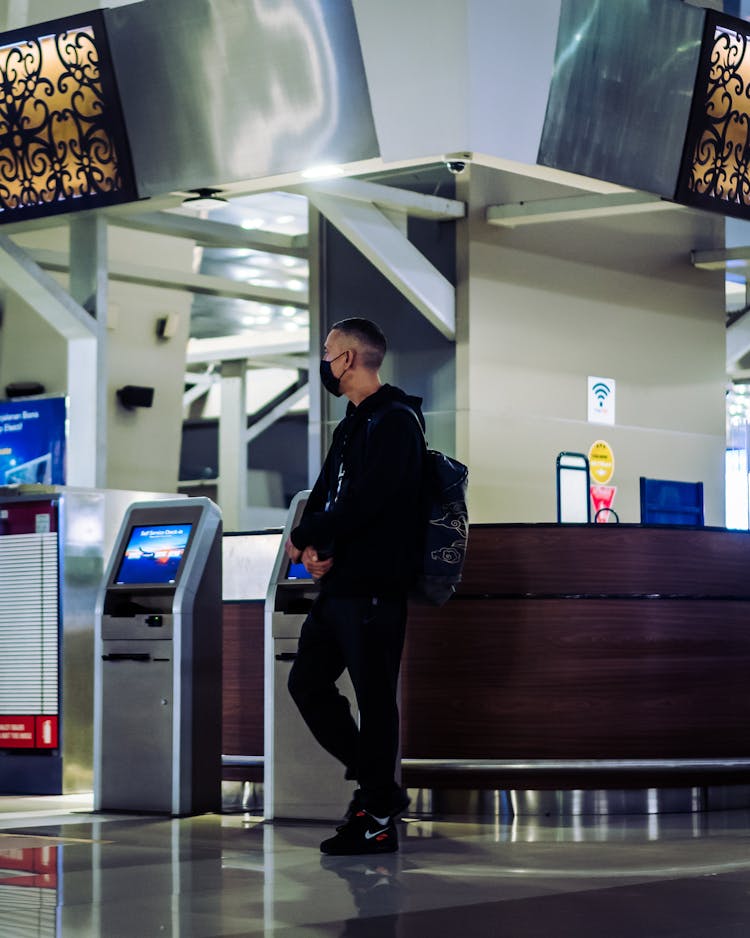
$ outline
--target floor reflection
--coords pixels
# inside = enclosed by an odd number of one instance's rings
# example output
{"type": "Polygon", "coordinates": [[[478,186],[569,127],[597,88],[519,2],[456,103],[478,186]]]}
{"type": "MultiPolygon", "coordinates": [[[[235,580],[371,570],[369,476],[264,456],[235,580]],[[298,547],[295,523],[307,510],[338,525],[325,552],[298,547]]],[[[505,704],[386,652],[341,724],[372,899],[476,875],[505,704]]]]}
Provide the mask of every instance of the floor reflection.
{"type": "Polygon", "coordinates": [[[58,890],[61,847],[53,845],[27,846],[25,838],[0,837],[0,935],[22,938],[27,935],[40,938],[55,938],[57,931],[56,911],[59,904],[58,890]]]}
{"type": "Polygon", "coordinates": [[[35,812],[33,802],[0,798],[0,937],[5,938],[170,938],[217,938],[221,936],[261,936],[271,938],[477,938],[482,936],[608,938],[708,938],[746,938],[750,931],[750,817],[746,811],[648,816],[458,820],[410,819],[402,826],[399,854],[370,857],[321,857],[318,847],[329,828],[316,823],[263,823],[259,817],[243,813],[178,819],[122,815],[94,815],[86,805],[64,809],[48,800],[35,812]]]}

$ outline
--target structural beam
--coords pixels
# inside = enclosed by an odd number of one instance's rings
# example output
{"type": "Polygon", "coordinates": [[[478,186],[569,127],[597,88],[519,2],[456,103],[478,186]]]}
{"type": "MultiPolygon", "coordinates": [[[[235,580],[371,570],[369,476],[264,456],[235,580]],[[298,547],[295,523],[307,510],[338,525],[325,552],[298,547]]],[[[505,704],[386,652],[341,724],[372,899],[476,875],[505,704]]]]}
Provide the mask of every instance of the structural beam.
{"type": "Polygon", "coordinates": [[[573,221],[677,209],[679,206],[663,200],[658,197],[639,192],[615,193],[617,194],[575,196],[544,200],[489,206],[486,211],[486,220],[488,224],[510,228],[527,225],[566,221],[573,221]]]}
{"type": "Polygon", "coordinates": [[[717,250],[697,251],[691,252],[691,263],[697,268],[707,270],[742,270],[750,267],[750,246],[740,246],[731,248],[717,250]]]}
{"type": "Polygon", "coordinates": [[[455,288],[421,253],[389,219],[371,203],[346,199],[310,190],[308,195],[311,202],[428,320],[438,330],[449,339],[455,339],[455,288]]]}
{"type": "Polygon", "coordinates": [[[289,355],[270,355],[264,354],[262,358],[248,360],[248,368],[275,368],[291,370],[307,370],[309,365],[309,354],[289,355]]]}
{"type": "Polygon", "coordinates": [[[186,372],[184,382],[191,385],[183,394],[182,402],[183,408],[183,413],[187,415],[192,404],[207,394],[214,385],[219,383],[221,379],[220,374],[216,372],[212,364],[209,364],[205,371],[200,373],[192,372],[186,372]]]}
{"type": "Polygon", "coordinates": [[[0,235],[0,280],[27,303],[62,336],[68,339],[89,338],[94,337],[97,329],[96,322],[82,306],[78,303],[60,286],[56,280],[43,270],[33,255],[18,246],[5,235],[0,235]]]}
{"type": "Polygon", "coordinates": [[[300,190],[309,197],[315,194],[321,194],[376,206],[384,212],[399,212],[409,216],[438,220],[455,220],[465,217],[466,212],[465,203],[451,199],[423,194],[395,187],[353,179],[335,179],[303,186],[300,190]]]}
{"type": "Polygon", "coordinates": [[[294,387],[290,393],[267,413],[248,428],[245,433],[245,444],[249,443],[287,413],[301,400],[309,394],[309,383],[305,384],[299,387],[294,387]]]}
{"type": "MultiPolygon", "coordinates": [[[[70,431],[68,444],[67,479],[69,484],[93,487],[102,484],[105,463],[103,441],[106,401],[100,400],[101,358],[100,324],[71,296],[22,249],[4,235],[0,235],[0,281],[27,304],[66,340],[70,431]]],[[[90,246],[95,256],[86,261],[87,271],[83,271],[83,263],[74,265],[77,271],[74,280],[81,296],[92,308],[101,301],[99,265],[102,257],[97,244],[98,235],[94,233],[94,239],[90,246]]]]}
{"type": "Polygon", "coordinates": [[[726,370],[729,375],[736,373],[739,368],[739,363],[750,351],[750,316],[747,312],[735,321],[726,329],[726,370]]]}
{"type": "Polygon", "coordinates": [[[186,359],[188,364],[208,363],[220,361],[245,360],[252,364],[271,361],[281,355],[307,354],[309,350],[307,330],[301,330],[294,337],[287,340],[274,336],[267,343],[255,338],[251,341],[247,336],[223,337],[212,339],[191,339],[188,344],[186,359]]]}
{"type": "MultiPolygon", "coordinates": [[[[139,265],[113,261],[109,269],[109,279],[151,287],[185,291],[194,294],[234,298],[276,305],[285,305],[306,309],[308,304],[307,290],[298,291],[280,288],[270,288],[214,276],[139,265]]],[[[33,250],[30,255],[43,270],[65,272],[69,271],[69,260],[66,253],[46,250],[33,250]]]]}
{"type": "Polygon", "coordinates": [[[176,213],[163,211],[159,212],[136,214],[108,214],[107,221],[114,226],[192,240],[202,246],[220,248],[245,248],[260,251],[303,258],[307,256],[307,235],[285,235],[279,233],[245,229],[239,226],[176,213]]]}

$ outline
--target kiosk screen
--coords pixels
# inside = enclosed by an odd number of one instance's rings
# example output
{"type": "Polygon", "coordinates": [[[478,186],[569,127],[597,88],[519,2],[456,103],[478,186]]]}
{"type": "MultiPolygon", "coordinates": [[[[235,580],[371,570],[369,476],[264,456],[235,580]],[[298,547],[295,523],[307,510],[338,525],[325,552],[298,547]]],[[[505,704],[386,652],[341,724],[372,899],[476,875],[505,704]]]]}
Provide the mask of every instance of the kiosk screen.
{"type": "Polygon", "coordinates": [[[175,584],[179,568],[184,555],[193,524],[157,524],[155,525],[136,526],[132,529],[113,583],[119,585],[142,584],[155,584],[170,585],[175,584]]]}
{"type": "Polygon", "coordinates": [[[291,580],[311,580],[312,576],[306,569],[302,563],[290,563],[286,576],[286,579],[291,580]]]}

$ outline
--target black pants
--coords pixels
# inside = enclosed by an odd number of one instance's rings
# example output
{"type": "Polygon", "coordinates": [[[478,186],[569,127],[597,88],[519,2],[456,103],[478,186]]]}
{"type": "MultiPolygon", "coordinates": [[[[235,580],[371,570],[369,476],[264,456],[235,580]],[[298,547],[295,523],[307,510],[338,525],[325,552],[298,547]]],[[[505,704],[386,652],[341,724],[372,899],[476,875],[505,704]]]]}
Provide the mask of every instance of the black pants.
{"type": "Polygon", "coordinates": [[[389,814],[398,788],[394,778],[399,736],[397,690],[400,661],[404,642],[407,605],[405,598],[395,599],[319,596],[303,625],[296,658],[289,676],[289,690],[305,721],[319,743],[347,768],[347,777],[358,779],[364,806],[375,815],[389,814]],[[347,700],[338,690],[335,683],[345,669],[349,671],[359,710],[359,728],[353,717],[347,700]]]}

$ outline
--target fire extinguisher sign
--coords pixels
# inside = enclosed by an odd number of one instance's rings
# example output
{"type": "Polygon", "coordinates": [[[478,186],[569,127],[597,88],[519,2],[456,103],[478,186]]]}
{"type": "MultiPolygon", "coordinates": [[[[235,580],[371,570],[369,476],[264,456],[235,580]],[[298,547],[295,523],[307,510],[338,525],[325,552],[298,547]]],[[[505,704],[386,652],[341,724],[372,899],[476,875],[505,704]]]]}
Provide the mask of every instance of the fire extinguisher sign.
{"type": "Polygon", "coordinates": [[[58,747],[58,717],[50,715],[0,715],[0,749],[54,749],[58,747]]]}

